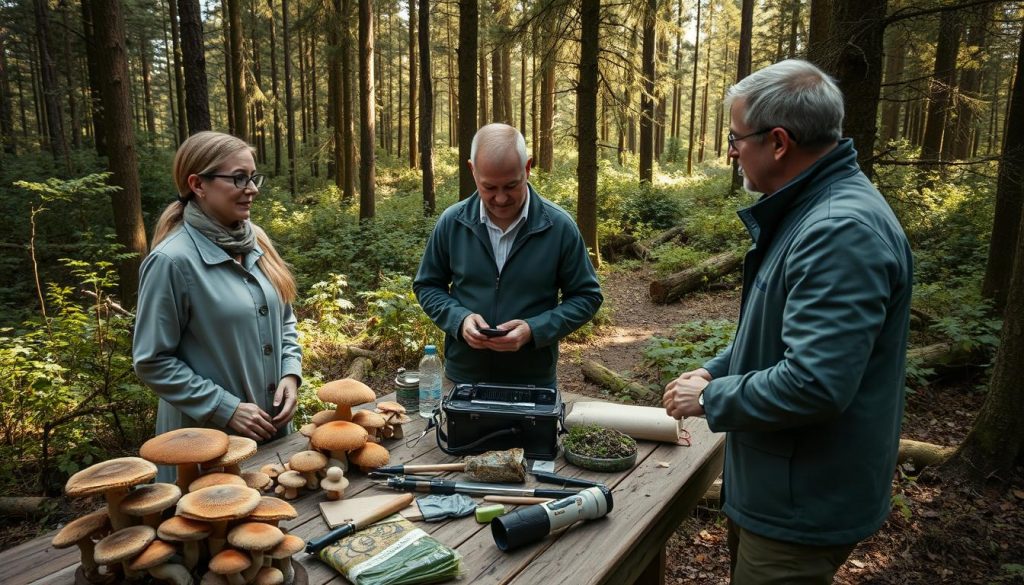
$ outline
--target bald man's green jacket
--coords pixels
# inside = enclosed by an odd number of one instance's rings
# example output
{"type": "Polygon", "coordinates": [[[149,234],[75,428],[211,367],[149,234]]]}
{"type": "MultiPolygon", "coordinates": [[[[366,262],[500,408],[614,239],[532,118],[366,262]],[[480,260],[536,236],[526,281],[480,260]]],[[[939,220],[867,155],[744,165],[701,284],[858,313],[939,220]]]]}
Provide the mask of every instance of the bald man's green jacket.
{"type": "Polygon", "coordinates": [[[557,205],[542,198],[530,187],[527,222],[519,232],[499,275],[486,228],[479,219],[480,197],[476,194],[446,209],[439,219],[427,244],[414,284],[414,291],[421,306],[434,323],[445,332],[445,368],[447,377],[458,383],[494,382],[552,387],[556,384],[558,341],[592,319],[604,299],[585,245],[573,218],[557,205]],[[461,337],[461,323],[472,313],[480,314],[492,327],[513,319],[523,319],[529,324],[533,340],[515,353],[472,349],[461,337]]]}

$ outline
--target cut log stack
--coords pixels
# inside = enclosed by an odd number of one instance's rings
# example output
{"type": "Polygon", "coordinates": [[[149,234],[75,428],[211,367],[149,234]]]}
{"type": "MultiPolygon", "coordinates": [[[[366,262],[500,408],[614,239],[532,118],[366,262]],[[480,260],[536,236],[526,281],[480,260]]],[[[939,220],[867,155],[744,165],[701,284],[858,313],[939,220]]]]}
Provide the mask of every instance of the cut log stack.
{"type": "Polygon", "coordinates": [[[739,268],[742,264],[743,257],[741,253],[729,251],[711,257],[699,265],[651,282],[649,289],[650,297],[653,302],[661,304],[670,303],[688,293],[716,282],[739,268]]]}

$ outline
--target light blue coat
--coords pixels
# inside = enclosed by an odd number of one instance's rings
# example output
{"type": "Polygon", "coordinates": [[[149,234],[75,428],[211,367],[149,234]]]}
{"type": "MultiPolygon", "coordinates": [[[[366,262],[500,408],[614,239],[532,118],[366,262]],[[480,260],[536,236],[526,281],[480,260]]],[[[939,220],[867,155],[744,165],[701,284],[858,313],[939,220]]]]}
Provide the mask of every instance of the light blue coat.
{"type": "MultiPolygon", "coordinates": [[[[133,349],[134,368],[139,378],[160,397],[155,433],[191,426],[225,429],[239,402],[253,401],[273,417],[273,397],[280,380],[288,374],[301,378],[301,350],[297,341],[296,319],[289,305],[282,303],[274,287],[256,264],[263,252],[258,246],[239,263],[187,223],[172,233],[147,256],[140,268],[140,286],[133,349]]],[[[289,431],[285,426],[279,436],[289,431]]]]}

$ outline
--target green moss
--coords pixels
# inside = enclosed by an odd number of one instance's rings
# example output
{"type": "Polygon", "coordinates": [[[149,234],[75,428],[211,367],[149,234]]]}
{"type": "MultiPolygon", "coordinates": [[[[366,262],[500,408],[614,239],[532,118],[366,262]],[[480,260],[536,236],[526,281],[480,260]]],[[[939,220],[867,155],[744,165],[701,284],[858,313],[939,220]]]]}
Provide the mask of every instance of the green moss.
{"type": "Polygon", "coordinates": [[[580,455],[597,458],[617,458],[626,457],[636,452],[637,448],[635,440],[619,431],[593,425],[585,425],[572,428],[563,440],[563,447],[580,455]]]}

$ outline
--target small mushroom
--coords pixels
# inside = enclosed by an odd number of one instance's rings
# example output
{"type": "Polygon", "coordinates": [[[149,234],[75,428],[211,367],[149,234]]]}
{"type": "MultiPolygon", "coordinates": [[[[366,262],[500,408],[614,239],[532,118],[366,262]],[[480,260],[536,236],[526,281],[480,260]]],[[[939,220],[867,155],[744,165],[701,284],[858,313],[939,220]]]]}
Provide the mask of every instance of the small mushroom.
{"type": "Polygon", "coordinates": [[[379,434],[386,424],[385,418],[379,414],[375,412],[367,410],[361,410],[354,413],[352,422],[356,423],[366,429],[368,434],[368,440],[379,442],[379,434]]]}
{"type": "Polygon", "coordinates": [[[231,549],[224,549],[215,555],[210,561],[209,566],[209,570],[226,578],[227,582],[231,585],[245,585],[246,581],[241,574],[253,564],[249,556],[237,550],[231,549]]]}
{"type": "Polygon", "coordinates": [[[306,485],[306,480],[298,471],[288,471],[278,476],[278,483],[285,488],[284,494],[284,498],[289,500],[297,498],[299,494],[298,490],[306,485]]]}
{"type": "Polygon", "coordinates": [[[318,471],[326,467],[328,460],[326,456],[317,451],[308,450],[295,453],[289,460],[289,464],[292,470],[296,471],[302,474],[306,481],[306,488],[313,490],[319,488],[319,481],[317,475],[318,471]]]}
{"type": "Polygon", "coordinates": [[[51,541],[51,545],[56,549],[64,549],[76,544],[80,550],[82,570],[87,580],[94,582],[102,580],[94,556],[94,544],[93,539],[107,534],[110,530],[110,520],[106,508],[102,508],[91,513],[71,521],[60,530],[51,541]]]}
{"type": "Polygon", "coordinates": [[[326,497],[330,500],[337,500],[344,497],[344,490],[349,484],[348,479],[344,477],[341,467],[333,466],[327,469],[327,477],[319,483],[326,493],[326,497]]]}
{"type": "Polygon", "coordinates": [[[155,578],[176,585],[193,585],[193,580],[188,570],[182,565],[168,562],[176,552],[175,547],[160,540],[153,540],[144,551],[127,566],[130,570],[139,572],[146,571],[155,578]]]}
{"type": "Polygon", "coordinates": [[[397,439],[404,438],[404,434],[403,425],[410,423],[413,420],[405,414],[401,413],[393,413],[389,419],[388,417],[388,423],[385,428],[386,434],[389,429],[390,431],[390,436],[386,438],[395,438],[397,439]]]}
{"type": "Polygon", "coordinates": [[[267,556],[274,560],[273,565],[280,569],[284,576],[284,583],[291,583],[294,579],[294,570],[292,566],[292,556],[302,551],[305,547],[305,543],[303,539],[291,534],[286,534],[285,537],[277,546],[267,553],[267,556]]]}
{"type": "Polygon", "coordinates": [[[205,462],[201,465],[203,469],[211,469],[222,468],[224,472],[236,475],[241,474],[240,463],[254,456],[257,452],[258,446],[255,440],[245,437],[234,435],[229,436],[229,443],[228,450],[221,456],[217,459],[205,462]]]}
{"type": "Polygon", "coordinates": [[[219,485],[204,488],[184,495],[177,504],[177,514],[191,519],[209,522],[212,528],[208,544],[211,556],[220,552],[224,545],[228,521],[246,517],[260,503],[260,492],[245,486],[227,485],[219,485]]]}
{"type": "Polygon", "coordinates": [[[361,448],[351,452],[349,456],[352,463],[359,466],[364,473],[376,468],[386,465],[389,461],[389,453],[386,448],[376,443],[368,442],[361,448]]]}
{"type": "Polygon", "coordinates": [[[271,479],[275,479],[279,474],[287,470],[285,470],[283,465],[278,463],[273,463],[271,464],[267,464],[261,467],[260,470],[263,473],[267,474],[271,479]]]}
{"type": "Polygon", "coordinates": [[[279,528],[265,523],[255,522],[245,522],[234,527],[228,534],[228,541],[232,546],[249,552],[252,559],[252,565],[244,571],[242,576],[247,583],[252,581],[256,574],[263,565],[264,552],[272,549],[283,540],[284,534],[279,528]]]}
{"type": "Polygon", "coordinates": [[[247,516],[246,520],[250,521],[267,523],[277,527],[280,520],[289,520],[297,518],[297,511],[291,504],[277,497],[267,496],[263,496],[255,509],[247,516]]]}
{"type": "Polygon", "coordinates": [[[215,429],[199,428],[183,428],[164,433],[146,441],[140,448],[140,456],[152,462],[163,465],[175,465],[177,475],[176,484],[182,489],[183,493],[187,491],[189,484],[199,476],[199,464],[219,458],[227,452],[229,444],[228,434],[215,429]]]}
{"type": "Polygon", "coordinates": [[[145,525],[138,525],[125,528],[106,536],[95,545],[94,556],[96,563],[104,565],[114,565],[119,564],[123,566],[126,578],[133,579],[140,577],[140,573],[130,569],[129,562],[141,553],[156,537],[155,529],[145,525]]]}
{"type": "Polygon", "coordinates": [[[161,523],[157,529],[158,537],[166,541],[179,542],[183,543],[185,567],[190,570],[194,569],[198,561],[199,555],[199,541],[205,539],[211,534],[212,528],[209,523],[180,516],[174,516],[161,523]]]}
{"type": "Polygon", "coordinates": [[[262,567],[251,582],[252,585],[280,585],[284,583],[284,576],[280,569],[271,567],[262,567]]]}
{"type": "Polygon", "coordinates": [[[347,378],[327,383],[317,390],[317,396],[323,401],[336,405],[335,420],[340,421],[352,421],[351,407],[357,405],[374,401],[377,397],[373,390],[361,382],[351,378],[347,378]]]}
{"type": "Polygon", "coordinates": [[[273,485],[273,479],[265,473],[258,471],[254,472],[243,472],[240,477],[244,480],[246,485],[251,488],[261,491],[269,490],[273,485]]]}
{"type": "Polygon", "coordinates": [[[142,523],[154,528],[160,524],[162,513],[176,504],[182,492],[176,484],[156,483],[141,486],[130,493],[123,499],[120,505],[120,511],[134,517],[142,517],[142,523]]]}
{"type": "Polygon", "coordinates": [[[318,426],[334,420],[341,420],[336,418],[336,410],[332,409],[328,409],[317,412],[310,418],[310,422],[315,425],[318,426]]]}
{"type": "Polygon", "coordinates": [[[103,494],[106,500],[108,512],[114,531],[131,525],[131,518],[119,510],[121,501],[128,495],[129,487],[150,481],[156,476],[157,468],[150,462],[137,457],[122,457],[101,462],[76,473],[69,478],[65,486],[65,493],[72,498],[103,494]]]}

